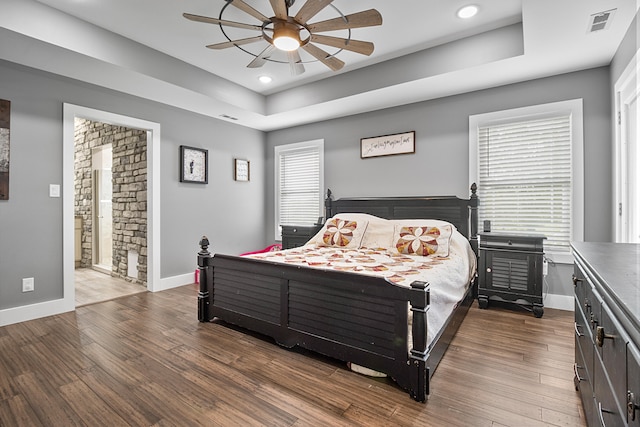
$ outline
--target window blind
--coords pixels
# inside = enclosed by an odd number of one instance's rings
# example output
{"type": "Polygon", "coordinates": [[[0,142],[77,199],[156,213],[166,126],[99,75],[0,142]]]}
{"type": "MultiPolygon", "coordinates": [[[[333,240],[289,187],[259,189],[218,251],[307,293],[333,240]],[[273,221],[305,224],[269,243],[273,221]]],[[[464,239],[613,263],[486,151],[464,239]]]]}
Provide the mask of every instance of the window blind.
{"type": "Polygon", "coordinates": [[[279,211],[278,225],[313,225],[321,215],[320,211],[322,203],[321,162],[321,146],[316,145],[306,147],[280,151],[278,157],[279,179],[279,192],[278,197],[279,211]]]}
{"type": "Polygon", "coordinates": [[[480,126],[478,130],[479,158],[479,183],[482,193],[479,214],[481,220],[490,220],[494,231],[535,232],[546,236],[545,251],[569,252],[571,237],[571,205],[572,189],[571,115],[567,114],[514,122],[480,126]]]}

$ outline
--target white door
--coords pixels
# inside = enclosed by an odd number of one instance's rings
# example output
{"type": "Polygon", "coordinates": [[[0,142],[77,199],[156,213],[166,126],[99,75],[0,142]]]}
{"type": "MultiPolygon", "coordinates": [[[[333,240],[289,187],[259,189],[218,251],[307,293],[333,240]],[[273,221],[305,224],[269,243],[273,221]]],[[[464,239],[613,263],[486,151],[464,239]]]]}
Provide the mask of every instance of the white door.
{"type": "Polygon", "coordinates": [[[640,153],[638,139],[638,129],[640,125],[640,109],[638,105],[640,93],[640,80],[638,76],[640,70],[639,57],[636,55],[618,81],[615,86],[616,96],[616,117],[617,115],[615,160],[616,178],[616,242],[640,243],[640,174],[637,169],[640,165],[640,153]]]}

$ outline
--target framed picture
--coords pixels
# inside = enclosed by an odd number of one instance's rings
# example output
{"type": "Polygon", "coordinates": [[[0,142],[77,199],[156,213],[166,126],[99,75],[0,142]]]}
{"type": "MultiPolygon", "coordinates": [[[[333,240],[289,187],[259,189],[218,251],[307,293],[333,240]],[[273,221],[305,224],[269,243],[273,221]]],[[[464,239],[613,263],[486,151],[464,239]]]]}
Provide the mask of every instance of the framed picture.
{"type": "Polygon", "coordinates": [[[248,160],[240,159],[234,159],[234,179],[237,181],[250,181],[250,163],[248,160]]]}
{"type": "Polygon", "coordinates": [[[410,132],[388,135],[374,137],[364,138],[361,139],[361,158],[366,158],[383,156],[401,154],[415,153],[415,131],[410,131],[410,132]]]}
{"type": "Polygon", "coordinates": [[[11,101],[0,99],[0,200],[9,200],[9,165],[10,135],[10,111],[11,101]]]}
{"type": "Polygon", "coordinates": [[[180,182],[185,182],[207,184],[208,182],[208,150],[199,148],[184,146],[180,146],[180,182]]]}

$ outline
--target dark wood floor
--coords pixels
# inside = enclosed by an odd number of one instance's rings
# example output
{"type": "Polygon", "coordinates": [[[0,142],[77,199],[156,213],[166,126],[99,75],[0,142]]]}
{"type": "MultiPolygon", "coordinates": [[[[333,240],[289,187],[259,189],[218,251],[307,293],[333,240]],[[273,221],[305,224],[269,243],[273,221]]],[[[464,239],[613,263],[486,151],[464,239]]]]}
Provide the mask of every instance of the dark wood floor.
{"type": "Polygon", "coordinates": [[[547,309],[540,320],[525,312],[500,309],[480,310],[474,304],[434,377],[431,396],[426,404],[416,403],[388,380],[373,379],[350,372],[336,362],[284,349],[266,340],[215,323],[203,324],[196,322],[196,287],[192,285],[157,293],[142,293],[79,308],[74,312],[0,328],[0,426],[196,426],[349,426],[353,425],[374,426],[584,426],[580,403],[572,385],[573,341],[572,313],[547,309]]]}

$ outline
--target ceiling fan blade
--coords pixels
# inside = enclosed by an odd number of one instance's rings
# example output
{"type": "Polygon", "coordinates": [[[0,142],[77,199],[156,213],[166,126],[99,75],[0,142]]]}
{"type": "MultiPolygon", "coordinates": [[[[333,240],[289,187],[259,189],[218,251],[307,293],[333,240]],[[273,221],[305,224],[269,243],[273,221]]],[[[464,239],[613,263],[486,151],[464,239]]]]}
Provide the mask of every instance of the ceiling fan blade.
{"type": "Polygon", "coordinates": [[[286,0],[269,0],[274,11],[275,15],[275,17],[283,20],[287,20],[288,16],[288,12],[286,2],[286,0]]]}
{"type": "Polygon", "coordinates": [[[246,66],[249,68],[258,68],[264,65],[271,54],[275,48],[276,47],[270,44],[269,44],[257,57],[246,66]]]}
{"type": "Polygon", "coordinates": [[[318,32],[330,31],[348,29],[382,25],[382,15],[375,9],[368,10],[348,15],[343,18],[341,17],[323,21],[308,25],[308,29],[313,33],[318,32]]]}
{"type": "Polygon", "coordinates": [[[310,43],[305,44],[301,47],[307,52],[334,71],[340,70],[345,64],[344,62],[336,58],[331,56],[325,51],[310,43]]]}
{"type": "Polygon", "coordinates": [[[351,51],[368,56],[372,54],[374,50],[374,44],[370,42],[357,40],[334,37],[312,34],[309,41],[326,45],[351,51]]]}
{"type": "Polygon", "coordinates": [[[260,41],[265,39],[261,36],[257,36],[248,38],[241,39],[220,43],[207,45],[206,47],[212,49],[217,49],[215,50],[223,49],[231,47],[243,45],[260,41]]]}
{"type": "Polygon", "coordinates": [[[305,69],[300,56],[298,50],[296,50],[287,52],[287,56],[289,61],[291,72],[292,75],[298,75],[304,73],[305,69]]]}
{"type": "Polygon", "coordinates": [[[232,0],[231,5],[241,10],[254,17],[262,22],[265,22],[269,20],[266,16],[246,3],[242,0],[232,0]]]}
{"type": "Polygon", "coordinates": [[[310,19],[330,4],[334,0],[308,0],[297,13],[294,19],[298,22],[304,24],[310,19]]]}
{"type": "Polygon", "coordinates": [[[253,30],[262,31],[262,27],[257,25],[253,25],[247,24],[231,21],[222,20],[210,17],[203,16],[186,13],[183,13],[183,16],[188,19],[193,21],[200,22],[223,25],[227,26],[253,30]]]}

